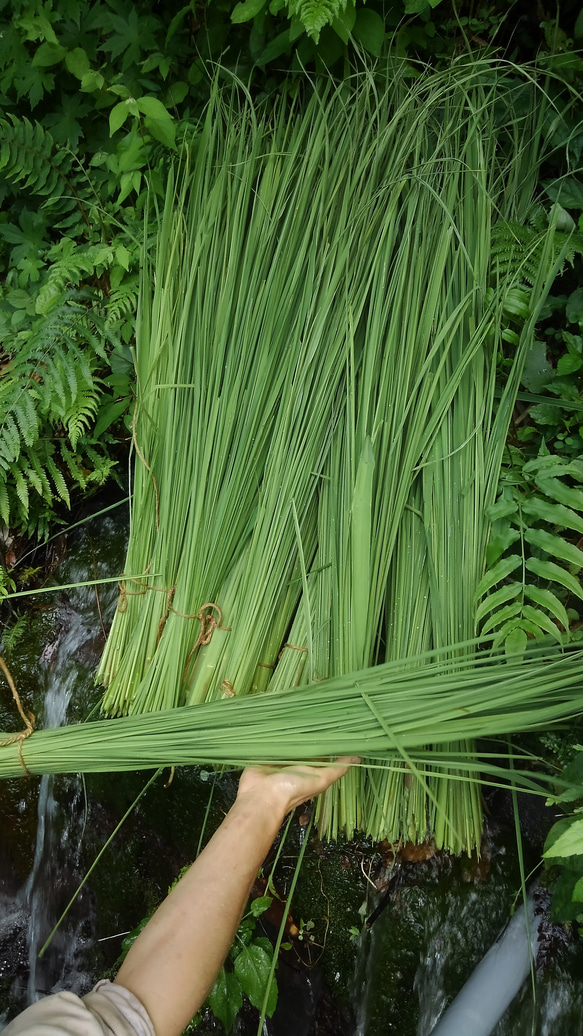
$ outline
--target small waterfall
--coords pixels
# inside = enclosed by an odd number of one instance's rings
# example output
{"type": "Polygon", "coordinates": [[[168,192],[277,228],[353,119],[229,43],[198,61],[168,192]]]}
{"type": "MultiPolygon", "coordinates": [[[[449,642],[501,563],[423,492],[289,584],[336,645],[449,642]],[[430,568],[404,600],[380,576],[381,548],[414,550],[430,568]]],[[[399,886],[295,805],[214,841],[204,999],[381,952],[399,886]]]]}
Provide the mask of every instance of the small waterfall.
{"type": "MultiPolygon", "coordinates": [[[[78,904],[56,935],[43,957],[39,959],[39,952],[82,876],[79,872],[79,852],[83,821],[83,791],[80,779],[75,777],[59,780],[59,801],[55,795],[55,777],[43,776],[40,783],[37,814],[37,832],[33,868],[22,894],[22,900],[29,914],[28,945],[30,966],[27,993],[28,1004],[64,985],[74,990],[83,986],[85,977],[78,967],[78,959],[84,943],[80,937],[83,920],[78,904]]],[[[82,616],[69,608],[60,611],[60,630],[56,640],[44,650],[41,661],[46,679],[42,723],[45,728],[61,726],[66,722],[68,707],[78,679],[76,654],[92,634],[83,623],[82,616]]]]}

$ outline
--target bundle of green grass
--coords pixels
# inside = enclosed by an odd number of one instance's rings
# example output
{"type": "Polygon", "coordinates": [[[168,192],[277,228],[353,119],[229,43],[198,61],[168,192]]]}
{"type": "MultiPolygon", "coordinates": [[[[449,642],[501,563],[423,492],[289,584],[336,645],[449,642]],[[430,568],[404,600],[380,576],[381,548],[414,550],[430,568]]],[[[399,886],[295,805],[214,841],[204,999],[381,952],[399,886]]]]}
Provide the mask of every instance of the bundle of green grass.
{"type": "Polygon", "coordinates": [[[154,256],[144,258],[136,347],[137,401],[134,422],[135,463],[129,547],[118,607],[97,677],[107,686],[102,709],[118,727],[138,736],[143,766],[160,763],[159,740],[167,729],[166,762],[248,762],[361,752],[364,761],[319,801],[318,822],[322,836],[365,831],[377,838],[435,841],[457,852],[480,843],[481,815],[477,775],[490,765],[477,759],[472,737],[513,732],[580,712],[581,656],[522,662],[524,633],[506,624],[493,641],[508,648],[482,668],[484,647],[476,644],[476,595],[485,570],[489,507],[495,500],[507,431],[538,313],[561,260],[561,239],[550,218],[524,255],[518,247],[502,262],[494,242],[528,220],[552,122],[534,75],[500,63],[463,59],[444,73],[415,74],[406,64],[357,75],[338,86],[316,84],[308,100],[254,104],[242,89],[214,93],[203,125],[169,183],[154,256]],[[566,667],[552,716],[544,711],[548,665],[566,667]],[[472,691],[459,707],[437,693],[443,678],[472,691]],[[496,395],[497,367],[505,359],[503,395],[496,395]],[[179,730],[191,732],[188,760],[181,749],[179,730]],[[251,728],[233,715],[235,706],[260,724],[251,728]],[[499,680],[505,694],[493,701],[490,688],[499,680]],[[481,722],[460,722],[474,707],[481,722]],[[409,740],[402,738],[400,713],[405,716],[409,740]]]}

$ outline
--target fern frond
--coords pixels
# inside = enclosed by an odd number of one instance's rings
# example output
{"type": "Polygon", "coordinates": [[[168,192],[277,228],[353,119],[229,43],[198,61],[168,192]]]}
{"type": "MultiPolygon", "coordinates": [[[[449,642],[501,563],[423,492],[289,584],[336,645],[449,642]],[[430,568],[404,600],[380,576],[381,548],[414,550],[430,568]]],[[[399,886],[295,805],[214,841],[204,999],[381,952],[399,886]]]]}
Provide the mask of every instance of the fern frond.
{"type": "Polygon", "coordinates": [[[10,521],[10,505],[8,492],[6,484],[1,475],[0,476],[0,516],[5,525],[8,526],[10,521]]]}
{"type": "Polygon", "coordinates": [[[70,170],[72,160],[70,154],[63,149],[55,148],[51,135],[37,122],[33,125],[28,119],[9,114],[7,119],[0,119],[0,133],[2,142],[0,146],[0,172],[9,180],[22,188],[47,198],[45,205],[54,204],[70,186],[67,175],[70,170]]]}
{"type": "Polygon", "coordinates": [[[71,475],[81,488],[85,490],[87,483],[87,479],[86,475],[81,468],[76,457],[67,447],[63,439],[61,440],[59,446],[61,456],[63,461],[71,475]]]}
{"type": "Polygon", "coordinates": [[[57,493],[62,501],[70,508],[70,498],[67,486],[63,475],[57,466],[52,456],[48,456],[45,460],[45,466],[54,483],[57,493]]]}
{"type": "Polygon", "coordinates": [[[125,320],[129,317],[134,321],[137,305],[139,287],[138,276],[134,275],[125,279],[121,286],[110,293],[106,301],[105,329],[112,329],[120,322],[125,320]]]}
{"type": "Polygon", "coordinates": [[[13,463],[17,458],[20,452],[20,435],[14,418],[11,412],[6,413],[0,429],[0,453],[5,460],[9,463],[13,463]]]}
{"type": "Polygon", "coordinates": [[[27,452],[29,460],[36,473],[41,486],[41,490],[40,494],[49,504],[52,498],[52,493],[49,481],[45,470],[40,461],[38,454],[36,450],[31,450],[27,452]]]}
{"type": "Polygon", "coordinates": [[[43,497],[43,486],[42,482],[34,468],[30,467],[30,468],[25,469],[24,473],[30,485],[35,489],[39,496],[43,497]]]}
{"type": "Polygon", "coordinates": [[[93,421],[94,423],[99,404],[99,393],[94,389],[80,393],[71,412],[65,419],[69,438],[74,451],[77,447],[80,438],[89,428],[93,421]]]}
{"type": "Polygon", "coordinates": [[[18,615],[13,623],[2,631],[2,653],[9,656],[24,636],[29,624],[29,615],[26,613],[18,615]]]}
{"type": "Polygon", "coordinates": [[[20,395],[13,408],[13,412],[22,438],[27,447],[31,447],[38,437],[39,427],[38,417],[29,394],[25,389],[20,395]]]}
{"type": "Polygon", "coordinates": [[[16,492],[22,506],[24,515],[27,516],[29,509],[29,496],[28,487],[22,472],[19,467],[13,465],[11,473],[12,473],[15,481],[16,492]]]}
{"type": "Polygon", "coordinates": [[[289,0],[288,9],[290,17],[298,18],[303,25],[308,35],[318,42],[322,28],[332,22],[346,7],[346,0],[289,0]]]}

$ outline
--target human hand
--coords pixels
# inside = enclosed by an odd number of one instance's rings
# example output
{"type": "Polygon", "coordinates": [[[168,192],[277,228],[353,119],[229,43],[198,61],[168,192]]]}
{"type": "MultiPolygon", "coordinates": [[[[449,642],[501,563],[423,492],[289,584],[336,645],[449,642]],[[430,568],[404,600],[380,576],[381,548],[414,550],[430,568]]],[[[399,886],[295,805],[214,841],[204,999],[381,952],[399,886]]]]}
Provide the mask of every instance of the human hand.
{"type": "Polygon", "coordinates": [[[245,769],[241,775],[237,798],[239,802],[247,801],[260,802],[278,811],[282,818],[298,805],[322,793],[332,784],[346,773],[351,766],[360,763],[359,757],[339,757],[334,763],[318,765],[298,764],[278,767],[272,766],[258,766],[245,769]]]}

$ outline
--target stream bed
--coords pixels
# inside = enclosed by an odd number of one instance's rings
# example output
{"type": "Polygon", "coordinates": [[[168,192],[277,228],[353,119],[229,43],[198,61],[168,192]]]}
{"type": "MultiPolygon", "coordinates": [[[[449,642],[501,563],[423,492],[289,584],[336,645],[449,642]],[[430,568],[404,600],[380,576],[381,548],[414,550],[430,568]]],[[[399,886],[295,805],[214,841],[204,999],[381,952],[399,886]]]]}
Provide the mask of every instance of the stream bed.
{"type": "MultiPolygon", "coordinates": [[[[273,1036],[430,1036],[430,1031],[509,918],[520,880],[511,811],[498,800],[493,807],[480,857],[455,859],[424,846],[394,857],[388,846],[364,840],[326,845],[311,835],[292,907],[294,934],[278,965],[279,1003],[265,1031],[273,1036]]],[[[195,857],[203,830],[203,842],[219,824],[236,794],[236,775],[181,768],[168,783],[168,770],[148,789],[104,853],[41,959],[38,953],[88,869],[150,777],[148,772],[12,780],[0,782],[0,1027],[38,997],[65,987],[83,995],[100,977],[113,975],[124,935],[157,906],[181,868],[195,857]]],[[[99,702],[100,690],[92,680],[118,594],[114,583],[36,595],[25,635],[7,659],[25,708],[34,712],[38,727],[81,721],[99,702]]],[[[524,988],[494,1030],[494,1036],[583,1036],[583,951],[576,937],[549,923],[543,932],[544,965],[524,988]]],[[[61,585],[109,577],[123,570],[127,529],[120,510],[93,520],[69,536],[55,578],[61,585]]],[[[272,880],[283,896],[290,883],[308,819],[296,816],[272,880]]],[[[549,818],[542,815],[528,835],[527,853],[535,863],[549,818]]],[[[5,683],[0,689],[0,729],[14,728],[12,701],[5,683]]],[[[258,1014],[248,1006],[235,1025],[238,1036],[255,1036],[258,1014]]],[[[205,1018],[199,1033],[222,1032],[220,1023],[205,1018]]]]}

